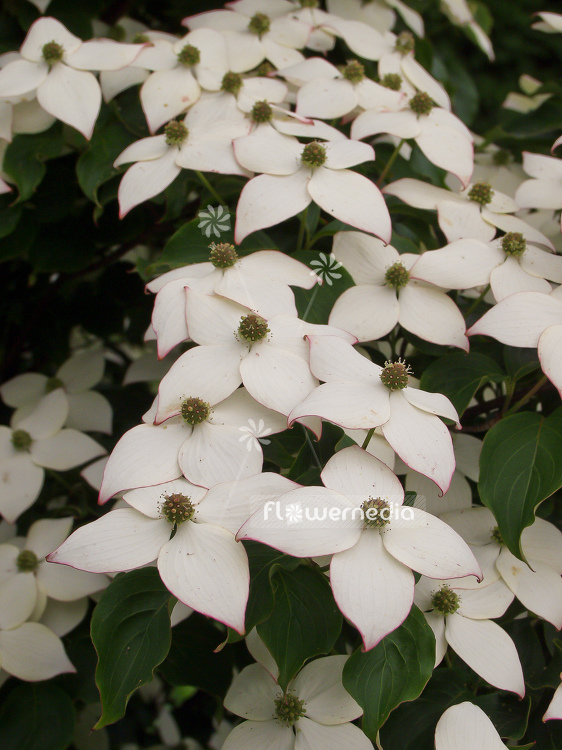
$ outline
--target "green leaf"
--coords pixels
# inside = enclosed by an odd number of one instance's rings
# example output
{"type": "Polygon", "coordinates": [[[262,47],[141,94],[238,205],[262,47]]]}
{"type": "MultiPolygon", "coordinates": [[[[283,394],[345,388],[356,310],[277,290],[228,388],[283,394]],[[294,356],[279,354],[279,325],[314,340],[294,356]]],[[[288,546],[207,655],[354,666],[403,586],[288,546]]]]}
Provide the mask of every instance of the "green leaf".
{"type": "Polygon", "coordinates": [[[519,348],[504,346],[504,360],[507,372],[513,380],[519,380],[532,372],[540,368],[540,364],[537,353],[535,349],[519,348]]]}
{"type": "Polygon", "coordinates": [[[92,639],[98,655],[98,665],[96,671],[96,683],[99,689],[103,710],[102,716],[95,728],[100,728],[116,721],[124,716],[127,703],[134,690],[152,680],[154,668],[162,662],[169,651],[171,638],[168,606],[171,596],[161,581],[157,569],[152,567],[137,570],[117,576],[103,594],[93,613],[91,624],[92,639]]]}
{"type": "Polygon", "coordinates": [[[64,750],[71,744],[76,720],[73,704],[68,694],[58,687],[49,682],[22,684],[13,689],[4,701],[0,717],[0,747],[4,750],[64,750]]]}
{"type": "Polygon", "coordinates": [[[381,640],[374,648],[366,652],[360,649],[353,653],[345,665],[343,673],[343,684],[346,689],[363,709],[364,715],[362,727],[367,736],[374,740],[380,728],[394,709],[403,702],[415,700],[421,693],[432,674],[435,661],[435,637],[424,616],[414,604],[408,617],[401,626],[381,640]]]}
{"type": "Polygon", "coordinates": [[[519,740],[523,738],[527,729],[531,703],[528,697],[522,700],[516,695],[495,692],[489,694],[473,697],[472,701],[482,709],[492,721],[501,737],[508,737],[513,740],[519,740]]]}
{"type": "Polygon", "coordinates": [[[520,559],[525,560],[520,544],[520,538],[524,529],[533,523],[537,505],[562,486],[562,406],[551,415],[546,418],[537,413],[526,412],[513,415],[502,420],[488,432],[483,442],[480,464],[480,479],[478,487],[482,501],[494,514],[503,540],[511,552],[520,559]]]}
{"type": "Polygon", "coordinates": [[[336,605],[327,579],[319,570],[306,566],[300,566],[292,571],[285,570],[277,566],[271,570],[271,581],[274,589],[275,599],[274,607],[268,619],[257,627],[258,633],[275,660],[279,668],[279,683],[283,690],[308,659],[321,654],[327,654],[333,647],[342,627],[342,616],[336,605]]]}
{"type": "Polygon", "coordinates": [[[54,158],[60,155],[64,145],[62,129],[62,123],[57,122],[45,132],[31,135],[27,134],[17,134],[6,149],[3,162],[3,169],[10,178],[16,183],[19,193],[18,202],[26,200],[33,194],[47,172],[43,161],[54,158]]]}
{"type": "Polygon", "coordinates": [[[487,381],[500,382],[505,376],[498,364],[488,356],[477,352],[466,353],[456,352],[435,360],[424,372],[421,377],[420,386],[423,390],[442,393],[450,399],[460,415],[464,412],[477,390],[487,381]]]}

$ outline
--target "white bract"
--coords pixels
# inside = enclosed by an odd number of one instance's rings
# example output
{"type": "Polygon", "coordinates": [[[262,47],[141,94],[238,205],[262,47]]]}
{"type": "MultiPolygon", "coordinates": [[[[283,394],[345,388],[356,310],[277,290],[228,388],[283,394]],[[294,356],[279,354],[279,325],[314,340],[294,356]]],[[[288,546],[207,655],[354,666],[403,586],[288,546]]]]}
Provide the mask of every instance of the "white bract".
{"type": "MultiPolygon", "coordinates": [[[[523,169],[531,178],[520,185],[516,193],[515,198],[519,206],[524,208],[528,207],[557,210],[562,209],[562,160],[556,157],[524,152],[523,157],[523,169]]],[[[559,143],[560,138],[555,144],[553,148],[559,143]]]]}
{"type": "Polygon", "coordinates": [[[435,732],[435,750],[473,750],[478,747],[482,750],[505,750],[505,746],[493,724],[481,708],[465,700],[465,702],[450,707],[442,715],[437,724],[435,732]]]}

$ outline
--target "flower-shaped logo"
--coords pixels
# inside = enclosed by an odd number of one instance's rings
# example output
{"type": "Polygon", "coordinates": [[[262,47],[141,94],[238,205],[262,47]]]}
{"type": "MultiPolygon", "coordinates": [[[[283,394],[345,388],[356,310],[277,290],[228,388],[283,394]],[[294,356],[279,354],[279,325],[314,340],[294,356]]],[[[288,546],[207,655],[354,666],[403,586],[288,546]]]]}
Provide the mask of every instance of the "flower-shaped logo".
{"type": "Polygon", "coordinates": [[[311,266],[317,266],[318,268],[311,271],[311,275],[315,275],[320,278],[322,282],[326,282],[330,287],[333,283],[333,281],[342,278],[342,273],[337,273],[337,269],[341,268],[342,264],[338,261],[333,254],[327,255],[323,253],[319,253],[319,260],[311,261],[311,266]]]}
{"type": "Polygon", "coordinates": [[[220,237],[221,232],[230,231],[230,215],[227,209],[220,205],[216,208],[208,204],[207,210],[203,210],[198,213],[199,222],[198,226],[206,237],[210,237],[212,232],[215,236],[220,237]]]}
{"type": "Polygon", "coordinates": [[[285,512],[288,524],[295,524],[300,522],[303,518],[303,511],[301,506],[298,502],[293,504],[289,504],[285,509],[285,512]]]}
{"type": "Polygon", "coordinates": [[[240,442],[246,442],[247,451],[251,451],[254,449],[259,450],[260,445],[268,445],[271,441],[264,437],[272,433],[271,428],[266,428],[264,422],[261,418],[257,424],[253,419],[249,419],[247,427],[246,425],[239,428],[241,433],[240,442]]]}

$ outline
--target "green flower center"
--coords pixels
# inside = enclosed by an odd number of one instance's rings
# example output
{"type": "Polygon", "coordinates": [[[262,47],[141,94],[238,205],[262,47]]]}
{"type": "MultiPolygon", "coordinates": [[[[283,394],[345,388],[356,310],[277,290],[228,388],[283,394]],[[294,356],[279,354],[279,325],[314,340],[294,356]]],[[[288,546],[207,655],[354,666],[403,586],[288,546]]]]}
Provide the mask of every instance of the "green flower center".
{"type": "Polygon", "coordinates": [[[504,541],[497,525],[491,529],[491,539],[501,545],[503,545],[504,541]]]}
{"type": "Polygon", "coordinates": [[[64,388],[64,383],[58,377],[52,377],[47,379],[45,386],[45,393],[47,394],[60,388],[64,388]]]}
{"type": "Polygon", "coordinates": [[[29,550],[24,550],[19,553],[16,563],[19,572],[31,572],[37,569],[39,562],[38,558],[33,551],[29,550]]]}
{"type": "Polygon", "coordinates": [[[393,362],[387,361],[380,374],[381,382],[392,391],[404,389],[408,386],[409,376],[411,373],[411,367],[399,358],[397,362],[393,362]]]}
{"type": "Polygon", "coordinates": [[[144,34],[139,33],[134,36],[132,42],[134,44],[145,44],[150,42],[150,40],[148,36],[144,34]]]}
{"type": "Polygon", "coordinates": [[[21,451],[28,450],[32,443],[32,439],[29,433],[23,430],[16,430],[12,432],[11,441],[12,445],[16,450],[21,451]]]}
{"type": "Polygon", "coordinates": [[[219,268],[226,268],[231,267],[238,261],[238,255],[233,245],[228,243],[223,243],[217,244],[213,243],[209,246],[211,250],[210,255],[210,260],[214,267],[219,268]]]}
{"type": "Polygon", "coordinates": [[[404,287],[409,283],[410,275],[404,264],[398,261],[388,268],[385,274],[385,280],[387,285],[395,289],[399,289],[404,287]]]}
{"type": "Polygon", "coordinates": [[[447,585],[443,585],[438,591],[434,592],[431,598],[431,603],[434,609],[444,615],[454,614],[458,609],[461,601],[459,595],[450,589],[447,585]]]}
{"type": "Polygon", "coordinates": [[[314,168],[322,166],[326,162],[327,156],[325,147],[321,144],[317,142],[312,142],[304,147],[301,157],[301,161],[304,166],[314,168]]]}
{"type": "Polygon", "coordinates": [[[404,55],[411,52],[415,51],[415,39],[412,33],[408,31],[404,31],[398,35],[395,45],[395,50],[404,55]]]}
{"type": "Polygon", "coordinates": [[[401,87],[402,82],[402,78],[399,74],[395,73],[388,73],[382,78],[380,82],[382,86],[390,89],[395,91],[399,91],[401,87]]]}
{"type": "Polygon", "coordinates": [[[221,86],[221,90],[236,95],[238,94],[242,85],[243,81],[242,77],[240,74],[230,71],[223,76],[221,86]]]}
{"type": "Polygon", "coordinates": [[[344,66],[340,68],[343,77],[352,83],[359,83],[364,79],[365,75],[365,68],[359,61],[355,60],[351,60],[344,66]]]}
{"type": "Polygon", "coordinates": [[[268,77],[272,73],[276,71],[276,69],[269,61],[265,60],[256,68],[254,70],[252,74],[253,76],[264,77],[268,77]]]}
{"type": "Polygon", "coordinates": [[[256,102],[253,107],[250,115],[252,120],[257,123],[264,123],[269,122],[272,118],[273,114],[272,109],[269,103],[265,100],[256,102]]]}
{"type": "Polygon", "coordinates": [[[275,714],[278,721],[287,726],[292,726],[302,717],[306,715],[305,701],[299,700],[297,696],[289,694],[282,695],[275,699],[275,714]]]}
{"type": "Polygon", "coordinates": [[[242,317],[238,329],[239,336],[248,343],[252,343],[264,339],[270,331],[266,320],[257,314],[251,314],[242,317]]]}
{"type": "Polygon", "coordinates": [[[501,241],[502,248],[506,254],[516,257],[521,257],[526,249],[526,239],[520,232],[507,232],[501,241]]]}
{"type": "Polygon", "coordinates": [[[166,145],[180,147],[183,142],[185,141],[189,134],[188,128],[181,122],[173,120],[165,126],[164,130],[166,145]]]}
{"type": "Polygon", "coordinates": [[[475,183],[468,193],[468,198],[473,201],[478,203],[483,206],[489,204],[493,198],[494,192],[490,184],[482,182],[480,183],[475,183]]]}
{"type": "Polygon", "coordinates": [[[190,67],[195,65],[200,62],[200,52],[198,48],[190,44],[186,44],[182,49],[177,55],[179,63],[186,67],[190,67]]]}
{"type": "Polygon", "coordinates": [[[411,99],[409,103],[410,109],[418,115],[428,115],[433,108],[434,104],[430,96],[425,92],[420,92],[411,99]]]}
{"type": "Polygon", "coordinates": [[[180,412],[183,419],[190,425],[196,425],[200,424],[208,418],[211,410],[210,404],[197,397],[189,397],[182,402],[180,412]]]}
{"type": "Polygon", "coordinates": [[[180,524],[186,521],[191,520],[195,513],[195,509],[190,498],[180,493],[168,495],[163,495],[163,501],[160,507],[161,515],[169,522],[173,524],[180,524]]]}
{"type": "Polygon", "coordinates": [[[271,22],[269,18],[266,14],[258,12],[251,19],[248,25],[248,30],[252,33],[256,34],[260,37],[269,31],[271,22]]]}
{"type": "Polygon", "coordinates": [[[52,65],[59,62],[63,59],[64,51],[62,46],[54,41],[45,44],[42,49],[42,54],[43,58],[47,64],[52,65]]]}
{"type": "Polygon", "coordinates": [[[390,520],[390,513],[391,509],[388,502],[380,498],[375,498],[369,497],[361,506],[363,513],[363,522],[364,528],[381,528],[387,525],[390,520]]]}

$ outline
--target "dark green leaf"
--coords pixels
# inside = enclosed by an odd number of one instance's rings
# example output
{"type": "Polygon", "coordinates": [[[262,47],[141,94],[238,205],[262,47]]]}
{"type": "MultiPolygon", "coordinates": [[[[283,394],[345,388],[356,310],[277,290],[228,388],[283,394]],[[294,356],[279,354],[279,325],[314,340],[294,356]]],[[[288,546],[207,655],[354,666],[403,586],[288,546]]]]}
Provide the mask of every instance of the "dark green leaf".
{"type": "Polygon", "coordinates": [[[64,750],[71,744],[76,717],[71,699],[63,690],[48,682],[21,684],[11,691],[4,703],[0,715],[0,747],[4,750],[64,750]]]}
{"type": "Polygon", "coordinates": [[[537,354],[536,349],[519,348],[504,346],[504,360],[507,372],[513,380],[519,380],[534,371],[540,368],[540,364],[537,354]]]}
{"type": "Polygon", "coordinates": [[[170,621],[168,606],[171,596],[161,581],[157,569],[150,566],[117,576],[103,594],[93,613],[91,624],[91,634],[98,656],[98,665],[96,671],[96,682],[100,691],[103,713],[95,728],[100,728],[121,718],[125,713],[127,703],[134,690],[152,679],[154,668],[164,660],[170,647],[170,621]]]}
{"type": "Polygon", "coordinates": [[[291,572],[276,566],[270,573],[275,596],[274,607],[268,619],[257,626],[258,632],[279,667],[279,683],[283,690],[308,659],[321,654],[327,654],[332,648],[341,630],[342,616],[336,605],[327,579],[319,570],[306,566],[300,566],[291,572]]]}
{"type": "Polygon", "coordinates": [[[520,545],[521,532],[534,521],[534,511],[538,504],[562,486],[562,407],[546,418],[537,413],[527,412],[513,415],[502,420],[488,432],[483,442],[480,464],[480,479],[478,487],[482,501],[495,515],[503,540],[512,553],[520,559],[525,560],[520,545]]]}
{"type": "Polygon", "coordinates": [[[343,673],[343,685],[363,709],[364,715],[362,729],[373,741],[392,710],[405,701],[412,701],[419,696],[432,674],[435,661],[435,637],[424,616],[414,604],[408,617],[401,626],[387,636],[369,651],[365,652],[360,649],[353,653],[345,665],[343,673]]]}
{"type": "Polygon", "coordinates": [[[508,737],[513,740],[522,739],[527,729],[530,707],[530,698],[521,700],[515,695],[496,692],[475,697],[471,700],[486,713],[492,721],[501,737],[508,737]]]}
{"type": "Polygon", "coordinates": [[[44,161],[54,158],[60,155],[64,144],[61,123],[57,122],[48,130],[43,133],[30,135],[26,134],[16,135],[11,143],[7,146],[4,157],[3,168],[9,177],[16,183],[19,193],[18,201],[27,200],[33,193],[44,177],[46,170],[44,161]]]}

